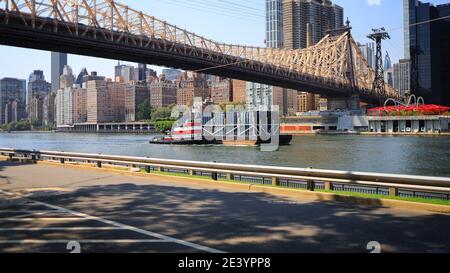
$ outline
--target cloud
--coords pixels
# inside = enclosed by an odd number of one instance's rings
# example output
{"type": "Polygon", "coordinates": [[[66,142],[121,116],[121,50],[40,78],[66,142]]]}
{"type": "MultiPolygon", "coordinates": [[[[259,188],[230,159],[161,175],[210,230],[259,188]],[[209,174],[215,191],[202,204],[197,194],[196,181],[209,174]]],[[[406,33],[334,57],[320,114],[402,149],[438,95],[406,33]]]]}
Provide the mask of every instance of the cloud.
{"type": "Polygon", "coordinates": [[[367,4],[371,6],[376,5],[376,6],[380,6],[381,4],[381,0],[367,0],[367,4]]]}

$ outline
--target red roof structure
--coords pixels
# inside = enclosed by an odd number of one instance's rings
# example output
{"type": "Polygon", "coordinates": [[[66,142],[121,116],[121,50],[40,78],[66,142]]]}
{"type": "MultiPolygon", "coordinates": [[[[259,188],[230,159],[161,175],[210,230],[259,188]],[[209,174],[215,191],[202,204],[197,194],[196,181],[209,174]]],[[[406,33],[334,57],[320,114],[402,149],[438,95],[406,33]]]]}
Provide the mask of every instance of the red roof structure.
{"type": "Polygon", "coordinates": [[[405,106],[401,105],[393,106],[389,106],[373,108],[368,110],[368,116],[379,116],[392,115],[396,113],[400,115],[405,112],[416,113],[412,115],[441,115],[449,111],[450,107],[432,104],[425,104],[421,105],[405,106]]]}

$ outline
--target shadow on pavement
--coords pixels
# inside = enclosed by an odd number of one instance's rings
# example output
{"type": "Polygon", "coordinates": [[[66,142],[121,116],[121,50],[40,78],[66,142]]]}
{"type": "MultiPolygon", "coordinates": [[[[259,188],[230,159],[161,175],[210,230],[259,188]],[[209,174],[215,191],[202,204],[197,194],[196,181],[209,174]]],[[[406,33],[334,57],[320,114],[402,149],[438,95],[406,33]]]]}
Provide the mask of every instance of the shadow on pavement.
{"type": "MultiPolygon", "coordinates": [[[[86,187],[70,193],[36,198],[35,199],[155,232],[229,252],[369,252],[366,248],[368,242],[377,241],[381,244],[383,252],[450,252],[450,237],[448,230],[450,219],[448,215],[411,211],[324,201],[297,203],[282,197],[261,193],[224,192],[215,190],[197,189],[182,187],[147,185],[139,185],[129,184],[94,186],[86,187]]],[[[128,251],[146,251],[145,246],[135,248],[131,247],[128,251]]],[[[24,239],[18,235],[8,234],[8,239],[24,239]]],[[[119,252],[124,250],[112,248],[106,251],[119,252]]]]}

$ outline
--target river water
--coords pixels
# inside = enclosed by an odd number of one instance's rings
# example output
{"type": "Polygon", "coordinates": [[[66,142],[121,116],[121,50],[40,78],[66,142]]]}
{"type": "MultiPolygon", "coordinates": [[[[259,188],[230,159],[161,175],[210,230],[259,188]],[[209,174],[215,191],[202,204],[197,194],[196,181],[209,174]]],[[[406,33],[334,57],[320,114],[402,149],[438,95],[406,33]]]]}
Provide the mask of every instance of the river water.
{"type": "Polygon", "coordinates": [[[21,133],[0,133],[0,147],[43,150],[65,151],[140,156],[159,158],[251,164],[299,167],[308,167],[337,170],[381,172],[390,173],[441,176],[450,177],[450,137],[383,136],[333,135],[300,136],[294,137],[291,145],[281,147],[277,152],[261,152],[258,147],[229,147],[218,145],[192,146],[177,146],[155,145],[147,143],[153,136],[145,135],[99,134],[45,133],[32,132],[21,133]]]}

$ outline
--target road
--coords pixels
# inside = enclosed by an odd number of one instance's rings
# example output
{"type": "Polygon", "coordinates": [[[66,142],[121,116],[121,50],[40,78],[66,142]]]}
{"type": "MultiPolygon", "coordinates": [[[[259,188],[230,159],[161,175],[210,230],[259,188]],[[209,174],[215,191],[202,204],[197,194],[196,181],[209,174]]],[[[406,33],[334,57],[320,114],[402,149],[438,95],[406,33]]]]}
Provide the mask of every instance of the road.
{"type": "Polygon", "coordinates": [[[55,166],[44,164],[23,164],[0,161],[0,252],[69,252],[67,243],[75,244],[71,250],[77,250],[79,244],[81,252],[369,252],[366,248],[370,241],[380,242],[382,252],[450,252],[450,215],[430,212],[394,208],[362,206],[348,203],[302,200],[297,198],[218,187],[200,180],[192,180],[154,175],[143,177],[98,170],[55,166]]]}

